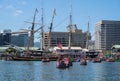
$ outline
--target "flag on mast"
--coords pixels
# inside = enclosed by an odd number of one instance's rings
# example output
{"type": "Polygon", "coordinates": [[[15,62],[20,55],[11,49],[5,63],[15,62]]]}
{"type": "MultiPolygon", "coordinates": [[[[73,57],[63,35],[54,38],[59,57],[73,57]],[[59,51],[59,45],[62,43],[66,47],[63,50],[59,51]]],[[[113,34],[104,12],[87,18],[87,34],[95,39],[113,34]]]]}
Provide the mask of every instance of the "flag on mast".
{"type": "Polygon", "coordinates": [[[54,9],[54,15],[56,15],[56,9],[54,9]]]}
{"type": "Polygon", "coordinates": [[[62,48],[62,44],[60,43],[59,42],[58,46],[61,50],[62,48]]]}

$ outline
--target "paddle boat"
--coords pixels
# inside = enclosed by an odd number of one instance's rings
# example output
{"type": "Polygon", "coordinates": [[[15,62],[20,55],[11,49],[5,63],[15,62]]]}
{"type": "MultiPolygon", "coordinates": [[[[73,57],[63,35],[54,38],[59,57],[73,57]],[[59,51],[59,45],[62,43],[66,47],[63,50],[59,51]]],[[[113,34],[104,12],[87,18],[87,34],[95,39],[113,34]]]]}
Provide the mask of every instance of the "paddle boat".
{"type": "Polygon", "coordinates": [[[80,64],[81,65],[87,65],[87,63],[86,59],[82,58],[81,57],[80,64]]]}
{"type": "Polygon", "coordinates": [[[69,58],[58,58],[56,66],[58,67],[56,68],[68,68],[73,65],[72,64],[72,63],[69,58]]]}

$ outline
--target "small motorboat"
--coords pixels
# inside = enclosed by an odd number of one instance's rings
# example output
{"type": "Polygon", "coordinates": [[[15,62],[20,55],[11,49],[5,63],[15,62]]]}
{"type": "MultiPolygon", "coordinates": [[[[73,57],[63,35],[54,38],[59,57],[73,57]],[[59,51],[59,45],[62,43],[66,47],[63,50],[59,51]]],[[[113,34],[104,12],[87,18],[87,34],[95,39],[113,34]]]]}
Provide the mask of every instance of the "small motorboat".
{"type": "Polygon", "coordinates": [[[99,58],[95,58],[94,60],[93,58],[93,63],[101,63],[101,59],[99,58]]]}
{"type": "Polygon", "coordinates": [[[43,57],[42,62],[50,62],[50,59],[48,58],[44,58],[43,57]]]}
{"type": "Polygon", "coordinates": [[[105,60],[108,62],[115,62],[115,59],[113,58],[109,58],[105,60]]]}

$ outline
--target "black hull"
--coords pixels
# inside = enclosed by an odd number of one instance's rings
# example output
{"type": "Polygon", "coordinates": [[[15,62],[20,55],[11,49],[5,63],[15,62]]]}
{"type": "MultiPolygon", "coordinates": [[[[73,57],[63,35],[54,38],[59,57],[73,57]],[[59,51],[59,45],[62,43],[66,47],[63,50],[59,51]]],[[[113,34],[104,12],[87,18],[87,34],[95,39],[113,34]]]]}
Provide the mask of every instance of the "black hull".
{"type": "MultiPolygon", "coordinates": [[[[13,60],[16,61],[42,61],[43,57],[13,57],[13,60]]],[[[58,58],[59,57],[49,57],[49,61],[56,61],[58,58]]],[[[45,60],[44,62],[46,62],[45,60]]],[[[47,60],[47,62],[48,62],[48,61],[47,60]]]]}

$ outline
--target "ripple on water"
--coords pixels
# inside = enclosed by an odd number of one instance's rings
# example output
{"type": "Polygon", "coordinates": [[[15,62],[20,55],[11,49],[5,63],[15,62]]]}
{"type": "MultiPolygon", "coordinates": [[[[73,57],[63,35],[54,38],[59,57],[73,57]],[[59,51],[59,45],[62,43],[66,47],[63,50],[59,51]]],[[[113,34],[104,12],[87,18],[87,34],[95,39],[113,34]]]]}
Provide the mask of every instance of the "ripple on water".
{"type": "Polygon", "coordinates": [[[54,61],[47,63],[43,63],[40,61],[0,61],[0,80],[3,81],[120,81],[120,63],[116,62],[110,63],[106,62],[98,63],[87,62],[89,63],[85,66],[80,65],[80,63],[78,62],[74,62],[72,67],[71,67],[67,69],[60,69],[56,68],[56,62],[54,61]]]}

